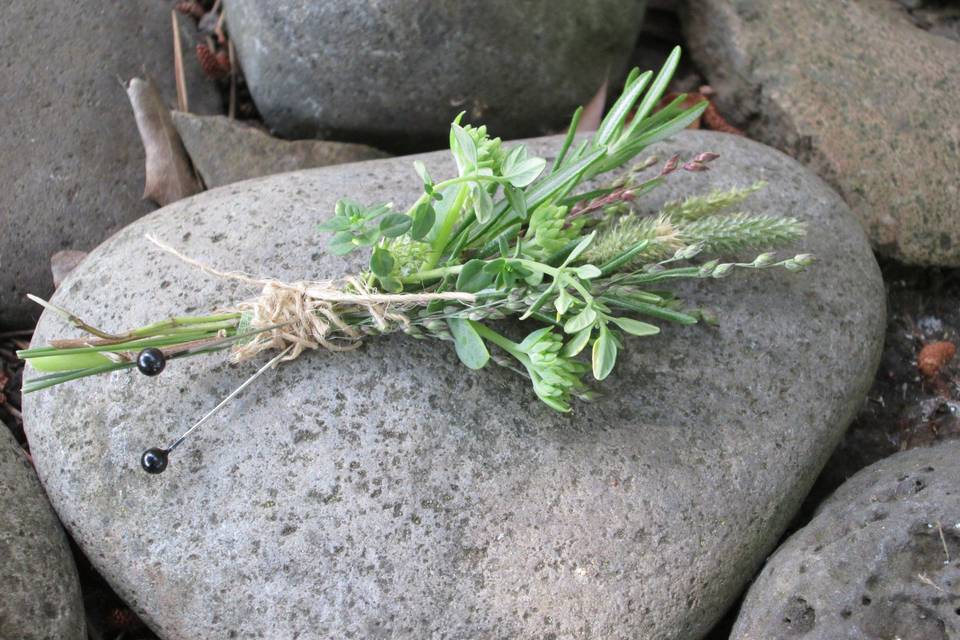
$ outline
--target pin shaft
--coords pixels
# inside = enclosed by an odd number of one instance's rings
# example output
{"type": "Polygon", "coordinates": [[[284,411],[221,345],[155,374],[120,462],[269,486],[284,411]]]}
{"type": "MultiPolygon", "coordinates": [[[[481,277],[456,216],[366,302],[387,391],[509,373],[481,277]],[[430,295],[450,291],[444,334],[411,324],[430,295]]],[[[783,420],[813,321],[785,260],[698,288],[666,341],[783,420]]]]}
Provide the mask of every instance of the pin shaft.
{"type": "Polygon", "coordinates": [[[293,348],[289,346],[264,365],[255,373],[245,381],[202,417],[195,423],[176,440],[166,448],[167,453],[171,451],[181,444],[191,433],[203,424],[251,384],[264,373],[275,365],[293,348]]]}

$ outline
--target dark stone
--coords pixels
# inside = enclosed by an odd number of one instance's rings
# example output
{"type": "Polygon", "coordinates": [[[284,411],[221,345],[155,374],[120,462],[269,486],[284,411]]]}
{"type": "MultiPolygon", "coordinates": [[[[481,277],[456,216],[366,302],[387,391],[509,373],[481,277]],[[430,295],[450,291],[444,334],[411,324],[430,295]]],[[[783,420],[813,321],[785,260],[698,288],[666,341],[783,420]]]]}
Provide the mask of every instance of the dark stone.
{"type": "MultiPolygon", "coordinates": [[[[121,81],[146,74],[154,79],[167,100],[175,99],[170,9],[173,3],[161,0],[126,0],[114,4],[96,0],[12,0],[4,4],[4,18],[0,26],[0,56],[6,65],[0,77],[0,108],[5,115],[0,138],[0,322],[0,327],[31,327],[42,310],[24,297],[29,292],[46,298],[55,288],[49,264],[52,255],[64,249],[88,251],[122,226],[155,208],[141,199],[144,187],[144,154],[134,117],[121,81]]],[[[209,114],[221,109],[218,90],[202,76],[192,54],[192,45],[187,38],[184,45],[191,110],[209,114]]]]}
{"type": "Polygon", "coordinates": [[[876,463],[854,476],[823,504],[813,520],[790,538],[773,555],[749,591],[732,635],[732,640],[802,637],[806,640],[873,640],[877,638],[916,638],[926,640],[950,640],[960,635],[960,596],[956,595],[960,576],[960,442],[951,442],[901,453],[876,463]]]}
{"type": "Polygon", "coordinates": [[[0,595],[0,638],[12,640],[86,640],[84,612],[75,564],[65,535],[24,452],[6,427],[0,423],[0,595]]]}
{"type": "Polygon", "coordinates": [[[574,108],[588,102],[602,84],[606,73],[618,78],[637,37],[645,0],[542,0],[400,1],[336,3],[307,0],[229,0],[224,3],[230,29],[254,101],[267,124],[283,137],[349,139],[398,144],[436,145],[446,139],[450,122],[459,111],[466,111],[466,121],[486,123],[494,135],[509,138],[554,132],[566,124],[574,108]]]}

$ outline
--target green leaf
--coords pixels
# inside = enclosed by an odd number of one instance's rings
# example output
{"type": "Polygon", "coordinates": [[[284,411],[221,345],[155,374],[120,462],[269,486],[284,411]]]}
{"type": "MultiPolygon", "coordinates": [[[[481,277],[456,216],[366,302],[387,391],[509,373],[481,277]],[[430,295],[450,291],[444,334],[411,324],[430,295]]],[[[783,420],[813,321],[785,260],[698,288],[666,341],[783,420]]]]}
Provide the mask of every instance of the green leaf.
{"type": "Polygon", "coordinates": [[[464,264],[461,270],[456,283],[456,290],[468,293],[475,293],[489,287],[493,281],[494,275],[486,272],[484,268],[487,264],[485,260],[473,259],[464,264]]]}
{"type": "Polygon", "coordinates": [[[390,293],[401,293],[403,289],[403,284],[399,279],[391,276],[378,278],[381,286],[384,290],[390,293]]]}
{"type": "Polygon", "coordinates": [[[486,189],[479,185],[475,185],[473,192],[474,211],[478,222],[484,224],[492,218],[493,212],[493,201],[486,189]]]}
{"type": "MultiPolygon", "coordinates": [[[[663,306],[655,303],[660,301],[659,296],[650,296],[654,303],[633,299],[627,299],[617,296],[605,296],[600,299],[614,306],[661,319],[686,325],[697,324],[697,317],[663,306]]],[[[642,294],[639,292],[630,297],[634,298],[642,294]]]]}
{"type": "Polygon", "coordinates": [[[344,231],[350,228],[351,226],[349,219],[344,216],[335,216],[316,226],[319,232],[335,232],[344,231]]]}
{"type": "Polygon", "coordinates": [[[578,314],[566,322],[563,328],[565,333],[571,334],[576,333],[588,327],[592,326],[597,317],[597,313],[592,306],[587,306],[578,314]]]}
{"type": "Polygon", "coordinates": [[[674,48],[638,107],[630,124],[620,140],[627,140],[641,124],[653,108],[659,101],[673,76],[679,62],[681,52],[681,48],[678,46],[674,48]]]}
{"type": "Polygon", "coordinates": [[[447,322],[454,340],[456,352],[462,363],[471,369],[481,369],[487,364],[490,356],[483,340],[469,320],[458,318],[449,318],[447,322]]]}
{"type": "Polygon", "coordinates": [[[576,163],[567,166],[531,187],[530,191],[526,193],[527,204],[530,209],[534,209],[540,204],[552,196],[560,189],[583,174],[590,166],[605,155],[606,149],[597,149],[576,163]]]}
{"type": "Polygon", "coordinates": [[[507,184],[504,189],[504,193],[511,208],[517,213],[521,220],[525,221],[528,217],[528,210],[525,196],[523,190],[507,184]]]}
{"type": "Polygon", "coordinates": [[[424,202],[419,205],[414,214],[410,234],[411,238],[418,241],[424,239],[434,226],[436,218],[435,210],[430,202],[424,202]]]}
{"type": "MultiPolygon", "coordinates": [[[[606,149],[597,149],[579,161],[562,169],[528,188],[525,194],[528,208],[532,210],[549,198],[556,195],[567,188],[595,163],[605,155],[606,149]]],[[[469,239],[471,243],[485,235],[496,222],[513,223],[512,219],[501,220],[502,215],[510,209],[509,203],[505,199],[498,202],[494,210],[494,214],[491,221],[472,231],[469,239]]]]}
{"type": "Polygon", "coordinates": [[[671,136],[686,128],[701,116],[710,103],[705,100],[691,107],[665,123],[644,131],[630,140],[628,144],[612,153],[607,163],[613,166],[617,166],[640,153],[644,148],[671,136]]]}
{"type": "Polygon", "coordinates": [[[388,212],[392,209],[393,205],[392,203],[379,203],[368,208],[361,208],[360,212],[364,220],[370,221],[388,212]]]}
{"type": "Polygon", "coordinates": [[[390,238],[397,237],[403,234],[411,228],[413,221],[411,217],[405,214],[399,213],[393,213],[385,216],[381,219],[379,226],[380,231],[384,237],[390,238]]]}
{"type": "Polygon", "coordinates": [[[428,194],[432,192],[433,181],[425,165],[420,161],[414,161],[413,164],[415,170],[422,180],[424,185],[425,190],[428,194]]]}
{"type": "Polygon", "coordinates": [[[562,166],[568,151],[574,139],[584,110],[584,106],[578,106],[573,115],[564,141],[551,169],[551,173],[554,173],[562,166]]]}
{"type": "Polygon", "coordinates": [[[527,156],[526,146],[521,144],[514,147],[508,152],[501,165],[501,175],[505,176],[518,164],[526,160],[527,156]]]}
{"type": "Polygon", "coordinates": [[[519,188],[526,187],[539,177],[546,165],[546,160],[542,158],[530,158],[518,164],[508,173],[504,172],[504,177],[507,178],[512,185],[519,188]]]}
{"type": "Polygon", "coordinates": [[[462,176],[467,171],[475,169],[478,164],[478,152],[476,144],[474,140],[464,128],[457,124],[451,124],[451,130],[456,141],[456,148],[452,150],[454,156],[458,163],[458,167],[462,176]]]}
{"type": "Polygon", "coordinates": [[[592,369],[595,380],[603,380],[609,376],[615,365],[618,353],[618,349],[615,338],[606,326],[602,326],[598,338],[595,340],[592,351],[592,369]]]}
{"type": "Polygon", "coordinates": [[[609,319],[620,327],[624,331],[635,336],[646,336],[655,335],[660,333],[660,328],[654,325],[645,322],[625,317],[613,317],[609,319]]]}
{"type": "Polygon", "coordinates": [[[594,265],[590,264],[586,264],[575,268],[575,272],[580,279],[588,280],[600,277],[602,273],[600,269],[594,265]]]}
{"type": "Polygon", "coordinates": [[[520,317],[521,321],[537,313],[540,308],[548,301],[557,283],[554,281],[542,292],[534,302],[520,317]]]}
{"type": "Polygon", "coordinates": [[[566,343],[561,353],[566,357],[574,357],[582,351],[588,343],[593,331],[593,327],[589,326],[582,329],[575,334],[571,340],[566,343]]]}
{"type": "Polygon", "coordinates": [[[552,331],[552,327],[547,326],[534,331],[527,335],[524,339],[518,346],[520,351],[527,352],[539,342],[544,335],[552,331]]]}
{"type": "Polygon", "coordinates": [[[354,241],[354,235],[349,231],[343,231],[334,235],[328,244],[328,248],[332,254],[340,256],[348,253],[353,250],[358,246],[354,241]]]}
{"type": "Polygon", "coordinates": [[[395,262],[393,257],[389,251],[382,247],[376,247],[371,254],[370,263],[370,267],[372,272],[379,277],[384,277],[389,276],[393,269],[395,262]]]}
{"type": "Polygon", "coordinates": [[[527,151],[524,145],[519,145],[510,151],[501,166],[501,175],[505,178],[515,187],[522,188],[533,182],[542,172],[546,164],[545,160],[541,158],[527,158],[527,151]]]}
{"type": "Polygon", "coordinates": [[[569,264],[574,261],[589,247],[596,235],[596,231],[594,231],[583,238],[571,252],[564,261],[563,265],[569,264]]]}
{"type": "Polygon", "coordinates": [[[361,246],[371,246],[377,242],[380,238],[380,231],[376,228],[371,228],[353,236],[354,244],[361,246]]]}
{"type": "Polygon", "coordinates": [[[638,77],[626,87],[601,123],[593,138],[595,146],[605,145],[611,142],[616,133],[652,77],[652,72],[648,71],[638,77]]]}
{"type": "Polygon", "coordinates": [[[562,316],[568,311],[574,300],[565,287],[561,286],[557,297],[554,302],[554,305],[558,314],[562,316]]]}
{"type": "Polygon", "coordinates": [[[356,214],[365,208],[359,203],[350,199],[342,198],[336,202],[335,209],[335,214],[338,216],[343,216],[348,217],[356,214]]]}

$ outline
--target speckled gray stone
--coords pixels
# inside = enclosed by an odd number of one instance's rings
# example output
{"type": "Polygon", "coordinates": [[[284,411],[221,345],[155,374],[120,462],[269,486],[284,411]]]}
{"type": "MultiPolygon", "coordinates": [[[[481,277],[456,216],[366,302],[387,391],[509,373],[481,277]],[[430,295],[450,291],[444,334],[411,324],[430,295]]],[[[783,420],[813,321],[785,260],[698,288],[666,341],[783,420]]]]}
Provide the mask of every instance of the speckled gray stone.
{"type": "Polygon", "coordinates": [[[609,69],[611,77],[618,77],[636,40],[646,0],[525,0],[395,0],[338,2],[305,0],[229,0],[224,3],[229,26],[254,102],[270,127],[287,138],[334,137],[402,143],[446,140],[450,120],[461,111],[467,111],[466,121],[487,124],[495,134],[505,138],[543,134],[565,125],[572,111],[595,95],[609,69]]]}
{"type": "Polygon", "coordinates": [[[86,640],[84,614],[76,568],[63,530],[26,455],[6,427],[0,423],[0,595],[0,638],[7,640],[86,640]]]}
{"type": "Polygon", "coordinates": [[[195,168],[201,176],[207,188],[213,188],[248,179],[285,172],[387,157],[387,153],[365,145],[319,140],[288,141],[274,138],[262,130],[224,116],[200,116],[176,111],[172,113],[174,123],[195,168]]]}
{"type": "MultiPolygon", "coordinates": [[[[95,0],[11,0],[4,3],[4,16],[0,24],[0,59],[4,60],[0,81],[0,111],[4,113],[0,149],[0,327],[31,326],[40,315],[40,308],[25,298],[27,292],[46,297],[54,290],[49,258],[58,251],[67,249],[87,251],[129,222],[156,207],[140,199],[144,188],[144,153],[122,80],[146,74],[153,78],[166,99],[175,100],[170,9],[173,3],[167,0],[125,0],[116,4],[95,0]]],[[[201,75],[188,37],[184,45],[191,110],[205,114],[220,111],[220,97],[215,87],[201,75]]]]}
{"type": "MultiPolygon", "coordinates": [[[[657,339],[633,340],[599,401],[560,416],[539,403],[525,381],[497,367],[473,373],[459,364],[449,345],[394,336],[373,341],[356,353],[310,353],[267,377],[176,452],[166,474],[148,477],[137,466],[142,449],[166,443],[256,368],[225,365],[222,356],[172,363],[158,379],[124,373],[72,384],[26,397],[25,419],[40,473],[63,519],[99,569],[166,640],[236,637],[437,638],[697,638],[728,608],[778,538],[869,388],[884,331],[884,294],[879,271],[859,225],[834,191],[791,159],[758,143],[711,132],[685,132],[656,153],[715,151],[722,155],[708,174],[680,174],[650,202],[766,179],[772,185],[747,207],[803,217],[812,223],[805,247],[821,256],[822,264],[802,275],[772,270],[683,288],[690,299],[722,312],[722,326],[667,327],[657,339]]],[[[407,157],[305,171],[240,183],[182,201],[137,222],[94,251],[58,290],[54,300],[107,329],[139,324],[177,312],[208,310],[251,294],[249,290],[205,276],[143,243],[148,231],[215,266],[289,279],[332,276],[361,264],[327,256],[314,228],[343,196],[408,204],[421,187],[407,157]]],[[[454,171],[447,153],[421,156],[436,178],[454,171]]],[[[72,333],[45,315],[34,340],[72,333]]],[[[560,139],[535,140],[534,149],[549,155],[560,139]]]]}
{"type": "Polygon", "coordinates": [[[683,24],[692,54],[718,94],[721,110],[756,138],[799,159],[836,187],[863,223],[877,251],[911,264],[959,266],[960,258],[960,126],[956,106],[960,101],[960,43],[918,28],[902,6],[891,0],[811,0],[800,2],[757,0],[704,0],[687,3],[683,24]]]}
{"type": "Polygon", "coordinates": [[[960,441],[899,453],[862,470],[845,483],[821,508],[809,524],[789,538],[770,559],[747,596],[732,635],[732,640],[760,640],[801,637],[805,640],[873,640],[880,638],[952,640],[960,636],[960,441]]]}

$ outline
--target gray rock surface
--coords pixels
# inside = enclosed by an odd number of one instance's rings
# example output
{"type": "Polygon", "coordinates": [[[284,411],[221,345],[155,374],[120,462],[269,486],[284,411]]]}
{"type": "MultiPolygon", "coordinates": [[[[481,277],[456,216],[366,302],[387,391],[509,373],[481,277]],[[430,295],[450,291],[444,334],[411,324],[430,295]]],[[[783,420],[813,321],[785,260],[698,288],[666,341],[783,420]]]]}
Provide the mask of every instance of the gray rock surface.
{"type": "Polygon", "coordinates": [[[0,595],[0,638],[7,640],[86,640],[84,614],[76,568],[61,525],[49,504],[32,466],[23,451],[7,428],[0,423],[0,595]]]}
{"type": "Polygon", "coordinates": [[[936,35],[917,26],[902,6],[891,0],[772,2],[764,0],[706,0],[688,3],[683,23],[691,51],[718,94],[720,109],[755,138],[795,156],[836,187],[863,223],[877,251],[912,264],[959,266],[960,262],[960,130],[956,106],[960,101],[960,42],[936,35]]]}
{"type": "Polygon", "coordinates": [[[208,189],[253,178],[291,171],[389,157],[386,153],[365,145],[318,140],[287,141],[276,138],[257,128],[223,116],[200,116],[174,111],[173,120],[195,169],[200,173],[208,189]]]}
{"type": "Polygon", "coordinates": [[[520,3],[510,0],[395,0],[341,3],[304,0],[229,0],[224,3],[229,26],[254,102],[270,127],[287,138],[340,137],[402,143],[446,140],[450,120],[461,111],[467,111],[466,120],[487,123],[494,134],[505,138],[543,134],[565,126],[574,108],[591,100],[608,72],[618,78],[637,36],[646,0],[530,0],[520,3]]]}
{"type": "MultiPolygon", "coordinates": [[[[144,186],[144,156],[134,117],[121,81],[145,73],[154,79],[167,100],[175,101],[170,10],[173,3],[163,0],[126,0],[120,3],[105,3],[99,0],[13,0],[4,4],[4,18],[0,24],[0,57],[6,62],[0,77],[0,110],[5,114],[0,144],[0,327],[32,326],[41,309],[24,298],[26,293],[48,296],[54,288],[48,261],[57,250],[90,250],[115,231],[155,207],[141,200],[144,186]]],[[[191,109],[204,114],[220,111],[220,99],[215,87],[203,78],[185,39],[185,57],[191,109]]]]}
{"type": "MultiPolygon", "coordinates": [[[[474,373],[461,366],[449,345],[396,336],[372,341],[357,353],[310,353],[264,379],[174,454],[166,474],[149,477],[138,468],[143,449],[166,443],[255,369],[229,366],[222,356],[172,363],[160,378],[123,374],[73,383],[25,398],[25,420],[40,473],[57,509],[98,568],[166,640],[236,637],[597,638],[690,639],[700,637],[727,608],[774,545],[858,406],[872,378],[884,329],[883,286],[867,239],[841,199],[820,180],[781,153],[739,137],[687,131],[655,153],[715,151],[722,155],[708,174],[677,174],[650,204],[765,178],[772,185],[745,207],[800,216],[812,222],[805,244],[823,261],[804,275],[767,271],[684,288],[689,299],[721,312],[721,327],[666,327],[658,338],[632,342],[597,402],[561,416],[544,407],[516,374],[495,368],[474,373]]],[[[250,289],[210,278],[143,244],[148,231],[214,266],[289,279],[332,276],[361,265],[326,255],[314,228],[343,196],[411,203],[421,187],[408,157],[284,174],[212,190],[142,219],[95,250],[58,290],[53,300],[107,329],[138,325],[177,312],[206,310],[250,296],[250,289]]],[[[47,315],[40,322],[34,343],[73,333],[47,315]]],[[[420,156],[437,179],[454,171],[447,153],[420,156]]],[[[559,138],[534,141],[533,148],[549,156],[559,138]]]]}
{"type": "Polygon", "coordinates": [[[949,640],[960,637],[960,469],[960,441],[898,453],[863,470],[846,482],[821,508],[810,523],[787,540],[770,559],[747,596],[732,635],[733,640],[762,640],[801,637],[805,640],[873,640],[879,638],[949,640]]]}

